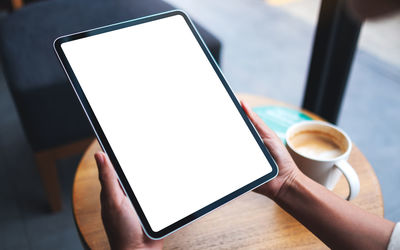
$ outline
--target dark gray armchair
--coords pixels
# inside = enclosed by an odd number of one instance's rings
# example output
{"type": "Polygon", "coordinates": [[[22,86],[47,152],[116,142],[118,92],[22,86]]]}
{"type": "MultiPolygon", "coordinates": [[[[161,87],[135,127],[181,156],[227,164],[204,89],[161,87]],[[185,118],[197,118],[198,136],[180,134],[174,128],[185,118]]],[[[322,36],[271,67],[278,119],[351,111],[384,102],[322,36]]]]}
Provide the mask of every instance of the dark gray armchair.
{"type": "MultiPolygon", "coordinates": [[[[55,38],[62,35],[148,15],[173,9],[174,7],[159,0],[49,0],[27,5],[8,16],[0,25],[0,53],[7,82],[11,91],[27,137],[34,153],[37,164],[52,211],[61,209],[60,191],[55,163],[56,159],[70,155],[82,152],[93,139],[92,131],[83,112],[53,51],[52,44],[55,38]]],[[[221,47],[220,42],[212,35],[198,25],[198,29],[216,60],[218,61],[221,47]]]]}

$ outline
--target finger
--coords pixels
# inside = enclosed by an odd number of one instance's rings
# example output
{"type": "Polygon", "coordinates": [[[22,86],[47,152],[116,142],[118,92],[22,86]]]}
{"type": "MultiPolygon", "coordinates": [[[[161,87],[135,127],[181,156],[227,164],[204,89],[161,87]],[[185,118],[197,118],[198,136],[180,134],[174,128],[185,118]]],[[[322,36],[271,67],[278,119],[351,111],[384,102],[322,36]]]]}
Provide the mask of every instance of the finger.
{"type": "Polygon", "coordinates": [[[264,144],[268,149],[272,155],[275,159],[279,159],[281,157],[282,153],[286,151],[282,142],[279,137],[275,134],[275,132],[271,130],[257,114],[252,111],[248,104],[241,100],[242,107],[258,132],[264,144]]]}
{"type": "Polygon", "coordinates": [[[113,167],[108,157],[102,152],[97,152],[95,155],[96,162],[98,167],[99,178],[102,188],[101,192],[103,197],[107,203],[118,203],[121,201],[121,197],[123,197],[123,193],[113,167]]]}
{"type": "Polygon", "coordinates": [[[241,102],[240,100],[241,104],[246,114],[249,118],[257,130],[261,138],[270,138],[275,136],[275,134],[263,121],[257,114],[253,112],[246,102],[245,103],[242,99],[241,102]]]}

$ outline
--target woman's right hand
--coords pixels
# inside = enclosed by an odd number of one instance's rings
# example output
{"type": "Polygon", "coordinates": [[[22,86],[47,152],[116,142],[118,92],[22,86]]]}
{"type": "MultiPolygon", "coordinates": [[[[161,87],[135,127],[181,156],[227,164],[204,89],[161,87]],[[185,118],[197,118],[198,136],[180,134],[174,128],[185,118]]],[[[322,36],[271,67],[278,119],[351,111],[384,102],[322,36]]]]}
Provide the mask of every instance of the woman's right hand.
{"type": "Polygon", "coordinates": [[[286,186],[292,182],[297,176],[301,174],[300,170],[297,167],[292,158],[280,139],[262,120],[258,115],[254,113],[248,105],[243,101],[241,101],[242,107],[249,118],[258,132],[265,145],[273,157],[278,166],[279,170],[278,176],[270,181],[254,190],[259,193],[265,195],[273,200],[274,200],[284,191],[286,186]]]}

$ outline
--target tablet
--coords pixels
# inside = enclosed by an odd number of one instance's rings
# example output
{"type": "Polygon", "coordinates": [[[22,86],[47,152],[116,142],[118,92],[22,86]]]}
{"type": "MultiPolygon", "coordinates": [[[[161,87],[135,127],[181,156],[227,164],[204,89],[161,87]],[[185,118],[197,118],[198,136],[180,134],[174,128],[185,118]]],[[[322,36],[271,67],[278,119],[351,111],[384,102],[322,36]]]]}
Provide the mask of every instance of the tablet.
{"type": "Polygon", "coordinates": [[[173,232],[242,194],[251,190],[275,177],[278,171],[274,161],[238,102],[215,61],[188,16],[181,11],[171,11],[61,37],[54,42],[55,50],[101,146],[112,162],[124,191],[134,206],[145,232],[150,238],[159,239],[173,232]]]}

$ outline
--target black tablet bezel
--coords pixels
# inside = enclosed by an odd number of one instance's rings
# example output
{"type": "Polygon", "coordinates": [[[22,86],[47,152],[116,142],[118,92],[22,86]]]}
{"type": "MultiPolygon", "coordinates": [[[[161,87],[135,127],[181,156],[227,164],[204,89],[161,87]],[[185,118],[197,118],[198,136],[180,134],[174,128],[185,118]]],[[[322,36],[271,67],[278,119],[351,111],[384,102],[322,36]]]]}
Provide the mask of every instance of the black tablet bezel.
{"type": "Polygon", "coordinates": [[[55,51],[84,110],[102,149],[106,152],[114,166],[116,172],[124,190],[130,199],[138,215],[143,228],[145,232],[150,238],[157,239],[162,238],[184,226],[203,216],[214,209],[247,192],[261,185],[275,177],[278,173],[278,169],[276,164],[272,157],[260,138],[225,79],[221,71],[189,17],[182,10],[175,10],[123,22],[60,37],[55,40],[53,45],[55,51]],[[147,220],[147,219],[128,182],[99,123],[83,91],[61,47],[62,43],[92,36],[152,21],[172,16],[181,15],[184,19],[207,57],[232,100],[259,145],[272,168],[271,172],[244,186],[237,190],[189,215],[178,221],[159,231],[153,231],[147,220]]]}

